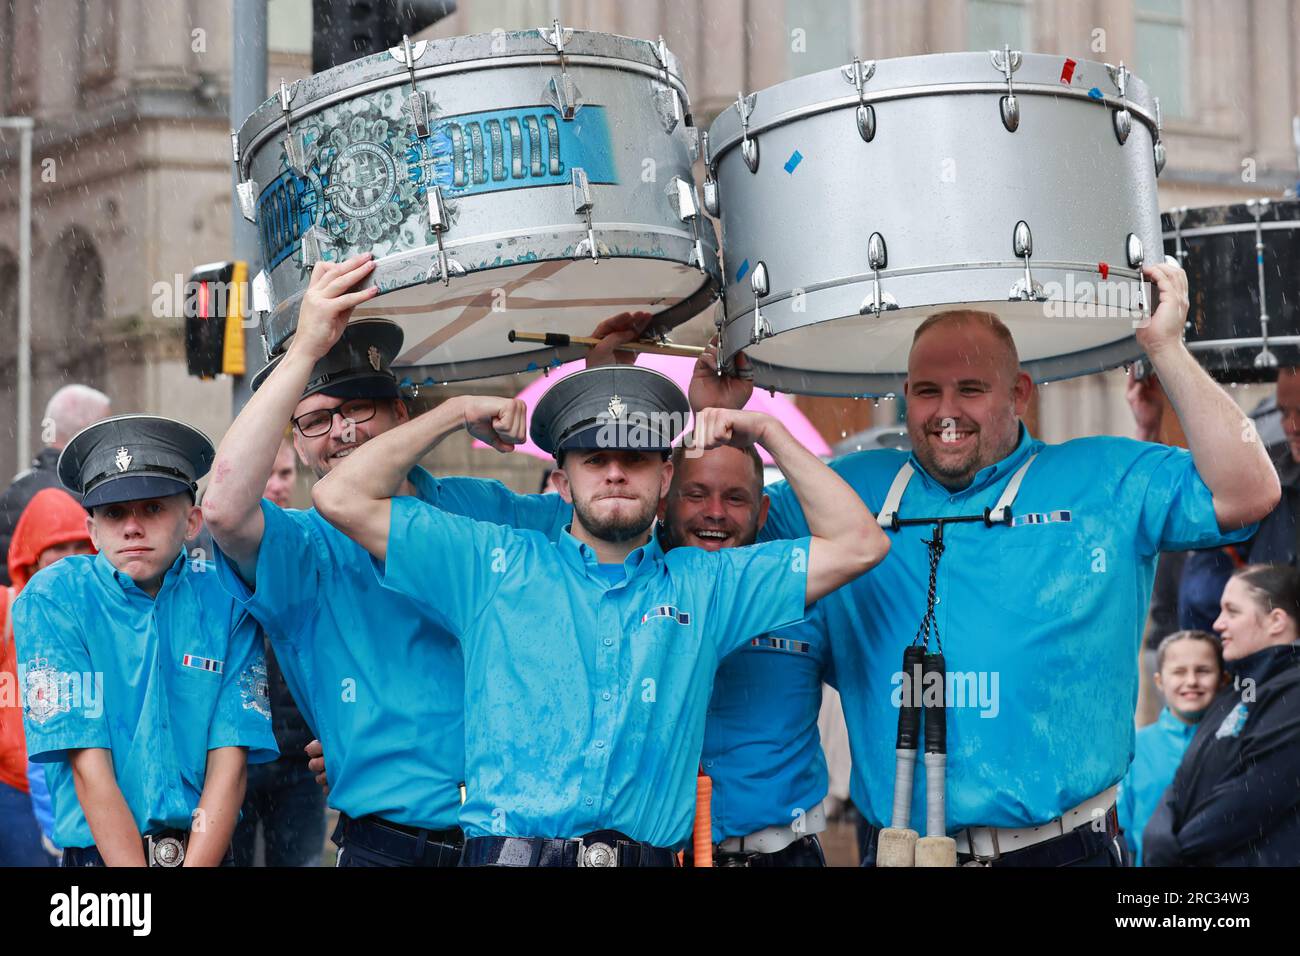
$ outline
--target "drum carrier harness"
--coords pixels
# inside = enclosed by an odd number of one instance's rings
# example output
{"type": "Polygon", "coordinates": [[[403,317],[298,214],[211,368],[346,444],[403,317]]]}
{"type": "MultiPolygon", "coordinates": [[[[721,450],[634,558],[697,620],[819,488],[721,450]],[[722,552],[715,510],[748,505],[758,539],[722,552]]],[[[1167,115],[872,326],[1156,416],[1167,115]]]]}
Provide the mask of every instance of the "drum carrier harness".
{"type": "Polygon", "coordinates": [[[889,827],[880,830],[876,866],[956,866],[956,844],[946,831],[946,676],[942,641],[936,616],[938,564],[945,550],[944,529],[947,524],[981,522],[987,527],[1012,524],[1012,505],[1036,453],[1016,470],[994,506],[974,515],[901,518],[898,512],[903,494],[916,469],[905,462],[894,478],[876,521],[883,529],[896,532],[905,526],[931,525],[934,536],[924,540],[929,554],[929,575],[926,608],[914,639],[903,651],[903,698],[900,705],[896,743],[896,767],[892,817],[889,827]],[[925,718],[926,838],[910,828],[913,784],[923,709],[925,718]],[[937,682],[937,698],[928,688],[937,682]]]}

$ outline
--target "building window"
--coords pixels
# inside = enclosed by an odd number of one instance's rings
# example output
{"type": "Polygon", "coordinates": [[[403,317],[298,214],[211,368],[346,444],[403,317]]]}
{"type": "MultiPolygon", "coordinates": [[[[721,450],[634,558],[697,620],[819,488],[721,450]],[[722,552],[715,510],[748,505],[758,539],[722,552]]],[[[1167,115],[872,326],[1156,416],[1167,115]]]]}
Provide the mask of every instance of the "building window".
{"type": "Polygon", "coordinates": [[[862,4],[853,0],[786,0],[786,44],[788,73],[791,78],[837,68],[852,62],[854,55],[858,53],[862,4]]]}
{"type": "Polygon", "coordinates": [[[999,49],[1008,44],[1014,50],[1026,50],[1031,38],[1030,31],[1029,9],[1027,0],[969,0],[967,7],[967,33],[969,49],[977,51],[999,49]]]}
{"type": "Polygon", "coordinates": [[[1135,0],[1135,39],[1138,63],[1137,71],[1155,96],[1159,97],[1163,117],[1179,117],[1188,115],[1187,76],[1187,23],[1185,0],[1135,0]]]}

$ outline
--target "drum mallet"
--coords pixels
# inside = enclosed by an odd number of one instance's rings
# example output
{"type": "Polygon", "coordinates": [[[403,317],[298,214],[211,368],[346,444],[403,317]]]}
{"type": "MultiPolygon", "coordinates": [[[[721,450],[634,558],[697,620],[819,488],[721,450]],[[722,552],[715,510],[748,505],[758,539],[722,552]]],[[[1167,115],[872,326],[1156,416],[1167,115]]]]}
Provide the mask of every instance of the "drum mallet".
{"type": "MultiPolygon", "coordinates": [[[[510,330],[507,337],[510,342],[523,342],[540,344],[554,348],[568,348],[574,346],[593,348],[601,343],[600,339],[583,336],[575,336],[561,333],[537,332],[510,330]]],[[[618,346],[615,351],[657,354],[697,358],[705,351],[704,347],[665,343],[649,340],[638,340],[618,346]]]]}
{"type": "Polygon", "coordinates": [[[946,674],[943,653],[925,654],[923,668],[926,688],[937,682],[938,692],[937,702],[927,692],[924,696],[925,726],[926,814],[926,836],[916,842],[915,863],[916,867],[955,867],[957,862],[955,839],[946,836],[946,674]]]}
{"type": "Polygon", "coordinates": [[[924,647],[914,644],[905,649],[903,657],[903,698],[900,703],[896,744],[896,771],[891,825],[879,831],[877,842],[876,867],[911,867],[915,865],[918,833],[910,827],[914,774],[916,764],[921,717],[920,699],[923,663],[926,656],[924,647]]]}

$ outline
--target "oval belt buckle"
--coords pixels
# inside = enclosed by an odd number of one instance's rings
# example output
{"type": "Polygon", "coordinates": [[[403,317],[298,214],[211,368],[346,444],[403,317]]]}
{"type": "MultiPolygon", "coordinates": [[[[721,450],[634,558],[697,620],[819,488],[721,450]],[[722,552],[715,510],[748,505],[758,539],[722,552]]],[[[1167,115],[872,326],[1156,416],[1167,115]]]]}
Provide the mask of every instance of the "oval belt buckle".
{"type": "Polygon", "coordinates": [[[184,845],[177,839],[173,837],[165,837],[156,841],[150,838],[151,854],[154,865],[169,868],[180,866],[184,859],[185,853],[184,845]]]}
{"type": "Polygon", "coordinates": [[[604,842],[593,842],[589,844],[583,843],[580,847],[580,851],[578,855],[578,866],[583,868],[588,867],[618,867],[617,854],[613,846],[604,842]]]}

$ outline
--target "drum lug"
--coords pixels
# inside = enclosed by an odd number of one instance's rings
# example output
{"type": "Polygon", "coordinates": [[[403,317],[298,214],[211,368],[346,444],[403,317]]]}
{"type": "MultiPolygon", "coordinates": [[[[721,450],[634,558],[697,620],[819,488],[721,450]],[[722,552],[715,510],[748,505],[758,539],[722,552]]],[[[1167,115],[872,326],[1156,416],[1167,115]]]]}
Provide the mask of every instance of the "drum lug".
{"type": "Polygon", "coordinates": [[[256,201],[258,190],[256,182],[251,179],[237,182],[236,193],[242,215],[248,222],[256,222],[256,201]]]}
{"type": "Polygon", "coordinates": [[[411,91],[404,108],[410,115],[412,123],[418,138],[426,138],[429,134],[429,118],[431,110],[427,93],[417,88],[415,62],[423,57],[428,42],[422,40],[412,45],[409,36],[403,35],[401,46],[390,48],[388,52],[395,59],[406,66],[408,70],[411,91]]]}
{"type": "Polygon", "coordinates": [[[899,308],[897,301],[891,294],[882,291],[880,273],[887,268],[888,260],[886,243],[882,234],[874,231],[868,239],[867,248],[868,264],[873,273],[873,289],[872,296],[864,300],[859,309],[859,314],[864,315],[870,313],[878,317],[882,311],[891,311],[899,308]]]}
{"type": "Polygon", "coordinates": [[[240,158],[239,135],[237,131],[232,129],[230,133],[232,150],[232,162],[236,170],[236,175],[238,175],[238,170],[240,158]]]}
{"type": "Polygon", "coordinates": [[[427,189],[426,195],[429,224],[430,229],[434,234],[438,250],[438,258],[426,278],[427,283],[442,281],[444,285],[449,285],[451,277],[464,275],[466,270],[454,259],[447,255],[442,234],[448,231],[451,225],[441,186],[433,185],[427,189]]]}
{"type": "Polygon", "coordinates": [[[662,126],[666,134],[671,134],[683,117],[681,100],[677,91],[670,87],[660,87],[655,90],[655,106],[662,126]]]}
{"type": "Polygon", "coordinates": [[[256,312],[264,314],[270,312],[272,308],[272,302],[270,280],[268,273],[263,269],[256,274],[251,284],[251,308],[256,312]]]}
{"type": "Polygon", "coordinates": [[[1269,318],[1266,305],[1266,286],[1264,266],[1264,257],[1265,247],[1262,234],[1262,216],[1270,204],[1270,200],[1266,198],[1258,200],[1247,200],[1246,204],[1256,220],[1255,233],[1255,245],[1259,306],[1260,310],[1261,350],[1254,360],[1254,368],[1276,368],[1279,364],[1276,357],[1269,348],[1269,318]]]}
{"type": "Polygon", "coordinates": [[[765,263],[760,260],[751,274],[751,289],[754,295],[754,321],[749,344],[754,345],[773,334],[770,325],[761,312],[760,299],[767,296],[770,290],[768,273],[765,263]]]}
{"type": "Polygon", "coordinates": [[[1000,114],[1004,127],[1010,132],[1014,132],[1018,129],[1020,118],[1019,103],[1014,91],[1013,75],[1019,68],[1022,62],[1022,52],[1011,50],[1008,44],[1001,50],[989,50],[992,66],[1004,75],[1007,85],[1007,94],[999,99],[1000,114]]]}
{"type": "Polygon", "coordinates": [[[300,245],[300,262],[306,268],[310,268],[324,257],[323,252],[333,250],[333,242],[329,235],[318,226],[313,226],[303,234],[300,245]]]}
{"type": "Polygon", "coordinates": [[[549,101],[567,122],[572,120],[583,104],[581,94],[574,82],[567,72],[567,62],[564,49],[565,43],[572,38],[573,29],[562,27],[558,19],[553,19],[551,31],[542,26],[538,31],[544,41],[556,49],[561,72],[558,76],[554,76],[549,80],[546,94],[549,101]]]}
{"type": "Polygon", "coordinates": [[[1033,280],[1031,271],[1030,260],[1032,256],[1032,233],[1026,221],[1022,220],[1016,224],[1013,233],[1013,248],[1015,255],[1024,260],[1025,276],[1013,285],[1008,296],[1009,301],[1044,301],[1046,298],[1041,285],[1033,280]]]}
{"type": "Polygon", "coordinates": [[[1167,158],[1165,146],[1162,141],[1162,122],[1159,99],[1157,96],[1154,100],[1154,111],[1156,127],[1153,147],[1155,168],[1155,173],[1158,178],[1165,167],[1167,158]]]}
{"type": "Polygon", "coordinates": [[[711,176],[707,176],[702,185],[703,191],[702,201],[704,209],[710,216],[717,218],[720,214],[720,200],[718,182],[711,176]]]}
{"type": "Polygon", "coordinates": [[[757,92],[746,96],[739,92],[734,107],[739,115],[742,127],[742,141],[741,146],[742,156],[751,173],[756,173],[759,162],[759,152],[757,140],[749,138],[748,122],[756,103],[757,92]]]}
{"type": "Polygon", "coordinates": [[[1131,132],[1132,124],[1132,115],[1128,108],[1126,96],[1127,80],[1129,72],[1121,59],[1120,65],[1116,66],[1105,64],[1107,70],[1117,89],[1121,102],[1121,106],[1113,115],[1113,124],[1115,133],[1120,144],[1125,144],[1131,132]]]}
{"type": "Polygon", "coordinates": [[[688,122],[684,129],[689,159],[692,164],[700,157],[700,131],[688,122]]]}
{"type": "Polygon", "coordinates": [[[699,209],[694,184],[679,177],[673,177],[670,181],[668,189],[670,200],[680,220],[691,224],[694,238],[693,247],[688,263],[702,272],[706,272],[702,244],[699,234],[699,209]]]}
{"type": "Polygon", "coordinates": [[[874,74],[876,66],[875,60],[864,62],[855,56],[853,62],[841,68],[841,73],[849,83],[853,84],[858,94],[859,104],[855,111],[855,116],[858,132],[864,141],[869,142],[874,138],[876,130],[876,119],[874,107],[866,102],[864,87],[874,74]]]}
{"type": "Polygon", "coordinates": [[[574,209],[574,213],[584,217],[587,229],[587,237],[580,242],[575,249],[574,258],[581,258],[589,255],[593,263],[599,260],[601,251],[607,251],[602,244],[598,244],[595,237],[592,216],[594,205],[588,177],[584,169],[580,167],[573,167],[571,175],[574,209]]]}
{"type": "Polygon", "coordinates": [[[296,94],[299,80],[289,87],[282,78],[278,95],[286,129],[286,135],[283,144],[288,164],[293,170],[301,175],[306,175],[307,167],[307,159],[305,150],[300,138],[293,131],[290,117],[291,103],[296,94]]]}

